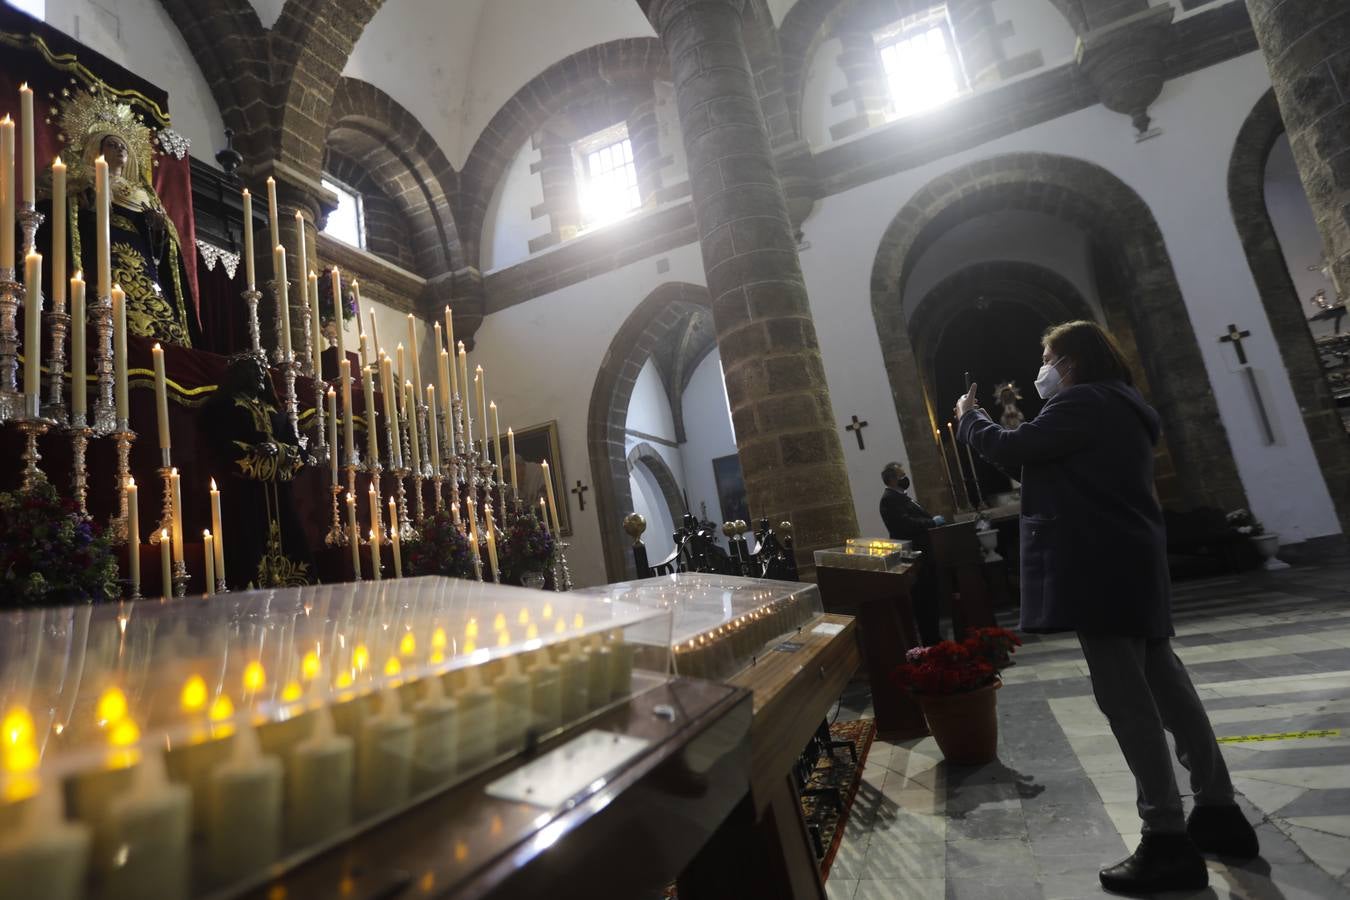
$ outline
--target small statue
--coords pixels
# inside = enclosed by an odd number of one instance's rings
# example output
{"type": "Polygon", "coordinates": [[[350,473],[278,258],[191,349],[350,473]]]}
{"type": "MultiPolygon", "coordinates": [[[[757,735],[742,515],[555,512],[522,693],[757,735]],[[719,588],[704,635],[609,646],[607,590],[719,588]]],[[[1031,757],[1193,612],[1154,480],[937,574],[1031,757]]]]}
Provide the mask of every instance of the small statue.
{"type": "Polygon", "coordinates": [[[310,552],[290,497],[290,483],[303,466],[300,444],[276,397],[267,367],[250,353],[232,356],[224,381],[202,411],[222,468],[233,480],[222,511],[222,527],[228,536],[227,577],[232,586],[252,583],[261,588],[309,584],[311,566],[310,552]],[[265,527],[256,519],[260,510],[265,517],[265,527]]]}
{"type": "Polygon", "coordinates": [[[1003,409],[1000,419],[1000,424],[1006,429],[1015,429],[1026,420],[1017,402],[1023,398],[1015,383],[1010,381],[997,386],[995,392],[996,400],[1003,409]]]}

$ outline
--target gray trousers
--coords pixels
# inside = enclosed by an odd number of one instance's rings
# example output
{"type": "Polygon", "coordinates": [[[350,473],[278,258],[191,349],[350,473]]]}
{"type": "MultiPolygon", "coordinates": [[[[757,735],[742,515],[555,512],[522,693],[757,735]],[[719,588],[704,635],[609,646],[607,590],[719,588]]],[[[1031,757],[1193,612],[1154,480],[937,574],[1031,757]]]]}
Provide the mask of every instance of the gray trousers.
{"type": "Polygon", "coordinates": [[[1153,639],[1079,634],[1078,638],[1088,666],[1096,702],[1109,723],[1137,785],[1137,805],[1143,833],[1172,834],[1185,832],[1185,818],[1164,729],[1173,735],[1177,757],[1188,772],[1197,805],[1225,805],[1235,802],[1232,783],[1207,715],[1186,670],[1173,651],[1168,638],[1153,639]]]}

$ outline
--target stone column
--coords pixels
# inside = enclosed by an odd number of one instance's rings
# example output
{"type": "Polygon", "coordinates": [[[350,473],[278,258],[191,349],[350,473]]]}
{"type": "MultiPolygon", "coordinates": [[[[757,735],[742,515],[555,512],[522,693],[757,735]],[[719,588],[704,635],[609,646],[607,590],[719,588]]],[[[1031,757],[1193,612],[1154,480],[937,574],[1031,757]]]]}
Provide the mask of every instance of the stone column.
{"type": "Polygon", "coordinates": [[[1344,0],[1248,0],[1248,7],[1258,41],[1266,57],[1271,79],[1302,181],[1322,235],[1333,281],[1341,298],[1350,297],[1350,5],[1344,0]]]}
{"type": "Polygon", "coordinates": [[[794,523],[799,566],[808,577],[814,574],[812,550],[838,544],[858,532],[835,414],[831,405],[793,233],[742,37],[742,3],[737,0],[651,0],[642,4],[671,58],[679,113],[717,338],[752,516],[794,523]]]}

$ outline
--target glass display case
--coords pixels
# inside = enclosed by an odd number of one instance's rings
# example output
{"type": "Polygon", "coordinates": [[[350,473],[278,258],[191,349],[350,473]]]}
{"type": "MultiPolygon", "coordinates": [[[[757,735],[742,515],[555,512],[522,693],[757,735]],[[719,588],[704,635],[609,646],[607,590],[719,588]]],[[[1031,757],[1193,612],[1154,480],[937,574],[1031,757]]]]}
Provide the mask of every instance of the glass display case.
{"type": "Polygon", "coordinates": [[[898,572],[923,555],[918,551],[912,551],[912,541],[869,538],[853,538],[847,540],[844,546],[814,551],[814,560],[817,567],[824,567],[884,572],[898,572]]]}
{"type": "Polygon", "coordinates": [[[748,667],[767,649],[782,642],[823,612],[818,588],[813,584],[698,573],[680,573],[573,592],[648,609],[661,609],[673,612],[671,628],[671,661],[677,674],[723,681],[748,667]]]}
{"type": "Polygon", "coordinates": [[[89,898],[154,897],[162,900],[208,894],[258,879],[277,863],[299,859],[668,680],[672,614],[670,608],[578,593],[552,593],[455,579],[419,578],[229,594],[206,600],[34,609],[0,616],[0,897],[89,898]]]}

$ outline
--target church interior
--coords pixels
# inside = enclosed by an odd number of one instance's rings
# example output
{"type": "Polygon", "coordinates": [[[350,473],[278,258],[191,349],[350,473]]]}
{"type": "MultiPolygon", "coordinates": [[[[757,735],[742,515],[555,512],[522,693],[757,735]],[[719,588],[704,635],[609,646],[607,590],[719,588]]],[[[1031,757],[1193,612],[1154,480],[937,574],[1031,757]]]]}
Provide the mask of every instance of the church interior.
{"type": "Polygon", "coordinates": [[[1350,4],[1337,0],[6,0],[0,12],[0,898],[567,898],[719,900],[1076,899],[1117,894],[1281,900],[1350,897],[1350,235],[1350,4]],[[1162,626],[1109,625],[1156,605],[1162,626]]]}

